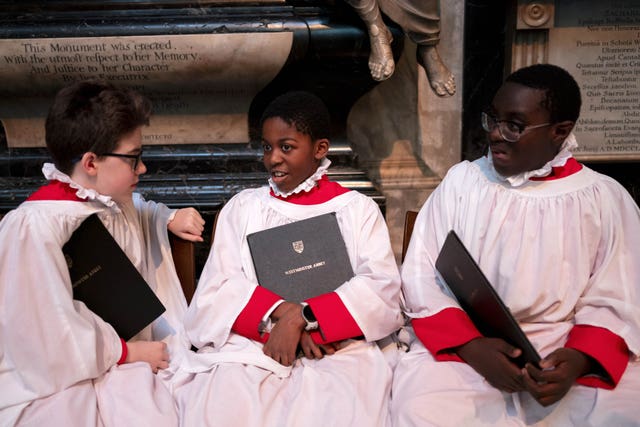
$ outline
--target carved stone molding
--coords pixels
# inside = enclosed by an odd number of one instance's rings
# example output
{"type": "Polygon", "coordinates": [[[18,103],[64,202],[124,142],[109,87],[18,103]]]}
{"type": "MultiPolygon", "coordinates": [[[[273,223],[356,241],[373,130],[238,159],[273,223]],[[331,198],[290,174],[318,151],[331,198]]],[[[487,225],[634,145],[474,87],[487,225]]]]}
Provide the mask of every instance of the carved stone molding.
{"type": "Polygon", "coordinates": [[[517,29],[541,29],[553,27],[554,21],[554,4],[553,0],[519,0],[518,3],[517,29]]]}
{"type": "Polygon", "coordinates": [[[547,62],[548,56],[548,30],[554,26],[554,21],[555,5],[553,0],[517,0],[517,12],[511,52],[511,69],[512,71],[525,66],[537,63],[547,62]]]}
{"type": "Polygon", "coordinates": [[[511,70],[515,70],[526,66],[538,63],[544,63],[548,62],[548,31],[527,31],[516,31],[515,38],[512,48],[512,53],[511,70]]]}

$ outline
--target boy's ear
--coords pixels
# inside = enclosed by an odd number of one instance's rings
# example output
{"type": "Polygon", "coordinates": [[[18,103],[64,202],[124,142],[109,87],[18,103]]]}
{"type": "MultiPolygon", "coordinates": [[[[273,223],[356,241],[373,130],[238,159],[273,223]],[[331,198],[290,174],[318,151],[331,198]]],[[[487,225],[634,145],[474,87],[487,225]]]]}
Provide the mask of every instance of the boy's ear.
{"type": "Polygon", "coordinates": [[[566,120],[568,121],[563,121],[555,124],[553,128],[553,139],[560,144],[568,137],[574,127],[575,123],[572,121],[566,120]]]}
{"type": "Polygon", "coordinates": [[[83,171],[89,175],[92,176],[96,175],[97,173],[96,161],[98,157],[95,153],[91,152],[87,152],[82,155],[80,162],[78,164],[83,171]]]}
{"type": "Polygon", "coordinates": [[[328,139],[324,138],[322,138],[315,141],[315,148],[314,157],[317,161],[318,160],[322,159],[328,153],[329,147],[330,144],[328,139]]]}

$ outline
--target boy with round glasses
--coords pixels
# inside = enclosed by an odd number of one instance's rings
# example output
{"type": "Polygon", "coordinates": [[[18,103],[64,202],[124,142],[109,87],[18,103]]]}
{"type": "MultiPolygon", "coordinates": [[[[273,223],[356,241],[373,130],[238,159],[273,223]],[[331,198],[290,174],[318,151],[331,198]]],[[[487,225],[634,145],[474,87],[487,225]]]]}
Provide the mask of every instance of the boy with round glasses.
{"type": "Polygon", "coordinates": [[[517,142],[522,134],[526,131],[543,127],[550,126],[552,123],[543,123],[535,125],[524,125],[514,121],[508,120],[499,120],[489,112],[481,112],[481,121],[483,129],[487,132],[492,132],[497,127],[501,137],[508,142],[517,142]]]}
{"type": "Polygon", "coordinates": [[[640,211],[630,195],[617,182],[578,163],[570,152],[578,145],[572,131],[578,118],[581,104],[580,89],[571,75],[557,66],[542,64],[523,68],[510,75],[496,94],[489,110],[481,118],[488,134],[489,150],[486,156],[472,162],[465,161],[453,167],[419,212],[402,270],[405,313],[410,319],[414,339],[410,351],[401,357],[394,373],[392,416],[397,426],[427,425],[448,426],[519,425],[566,426],[639,425],[640,411],[636,401],[640,391],[640,252],[640,211]],[[436,274],[434,264],[448,231],[455,230],[543,359],[539,368],[528,364],[521,370],[513,361],[522,351],[501,339],[482,336],[436,274]]]}
{"type": "Polygon", "coordinates": [[[42,170],[49,182],[34,193],[16,209],[8,213],[0,223],[0,388],[0,418],[3,425],[33,426],[42,425],[88,426],[133,425],[177,426],[178,418],[173,398],[161,380],[170,364],[188,344],[182,328],[182,318],[187,306],[171,258],[167,229],[180,237],[193,241],[202,241],[203,220],[193,208],[173,210],[164,205],[144,200],[134,192],[140,176],[147,171],[142,159],[142,129],[149,121],[151,106],[148,100],[136,92],[99,81],[73,83],[58,92],[46,120],[46,144],[55,164],[46,163],[42,170]],[[112,327],[73,297],[72,285],[62,248],[82,222],[95,213],[167,309],[161,316],[126,343],[112,327]]]}

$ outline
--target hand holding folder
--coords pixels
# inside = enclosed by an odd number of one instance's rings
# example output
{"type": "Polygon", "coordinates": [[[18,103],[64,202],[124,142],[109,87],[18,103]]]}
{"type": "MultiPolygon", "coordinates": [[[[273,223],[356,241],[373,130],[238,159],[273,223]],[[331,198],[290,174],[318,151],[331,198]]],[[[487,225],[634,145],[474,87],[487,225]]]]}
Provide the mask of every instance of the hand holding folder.
{"type": "Polygon", "coordinates": [[[138,333],[163,313],[165,308],[153,291],[102,223],[97,214],[92,214],[76,229],[67,243],[62,247],[68,266],[73,289],[73,298],[82,301],[92,311],[114,327],[119,336],[126,341],[138,333]]]}

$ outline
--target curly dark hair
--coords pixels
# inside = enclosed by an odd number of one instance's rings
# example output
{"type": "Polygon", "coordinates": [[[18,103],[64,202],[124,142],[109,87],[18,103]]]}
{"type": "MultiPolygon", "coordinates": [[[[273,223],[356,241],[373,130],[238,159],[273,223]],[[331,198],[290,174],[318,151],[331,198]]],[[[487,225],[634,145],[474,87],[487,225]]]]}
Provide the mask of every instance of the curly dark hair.
{"type": "Polygon", "coordinates": [[[291,91],[279,96],[269,103],[261,117],[260,124],[261,130],[266,119],[277,117],[281,119],[291,126],[295,126],[298,131],[309,136],[313,142],[319,139],[330,139],[330,116],[327,108],[324,102],[317,96],[309,92],[303,91],[291,91]]]}
{"type": "Polygon", "coordinates": [[[45,131],[46,145],[57,168],[65,173],[70,174],[76,161],[80,159],[86,152],[92,152],[99,156],[114,151],[119,141],[140,126],[148,125],[151,114],[151,103],[147,98],[132,89],[116,87],[110,83],[99,80],[87,80],[73,83],[61,89],[57,94],[46,118],[45,131]]]}
{"type": "Polygon", "coordinates": [[[573,76],[564,69],[558,66],[550,64],[537,64],[522,68],[514,72],[507,77],[506,82],[511,82],[520,84],[531,88],[543,90],[545,93],[545,99],[542,106],[549,111],[551,123],[555,123],[567,120],[576,122],[580,114],[581,102],[580,88],[573,76]]]}

